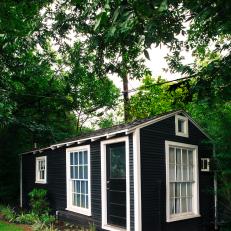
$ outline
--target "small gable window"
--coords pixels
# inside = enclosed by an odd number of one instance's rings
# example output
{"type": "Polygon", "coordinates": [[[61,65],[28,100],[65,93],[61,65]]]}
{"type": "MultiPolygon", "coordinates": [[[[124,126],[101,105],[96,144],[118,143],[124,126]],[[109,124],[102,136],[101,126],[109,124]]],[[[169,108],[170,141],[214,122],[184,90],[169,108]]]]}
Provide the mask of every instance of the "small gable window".
{"type": "Polygon", "coordinates": [[[175,117],[175,125],[176,135],[179,136],[187,137],[189,136],[188,131],[188,118],[183,116],[177,115],[175,117]]]}
{"type": "Polygon", "coordinates": [[[34,183],[39,183],[43,184],[47,183],[47,157],[45,156],[40,156],[42,157],[37,157],[36,160],[36,182],[34,183]]]}
{"type": "Polygon", "coordinates": [[[201,158],[201,171],[205,172],[209,172],[210,170],[210,159],[208,158],[201,158]]]}

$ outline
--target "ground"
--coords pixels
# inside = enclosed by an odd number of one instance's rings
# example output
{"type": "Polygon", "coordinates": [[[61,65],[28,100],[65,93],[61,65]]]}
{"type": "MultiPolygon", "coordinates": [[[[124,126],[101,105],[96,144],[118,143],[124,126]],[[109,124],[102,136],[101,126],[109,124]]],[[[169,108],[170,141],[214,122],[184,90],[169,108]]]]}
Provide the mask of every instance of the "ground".
{"type": "Polygon", "coordinates": [[[22,225],[10,224],[4,221],[0,220],[0,231],[29,231],[33,230],[28,226],[26,225],[22,225]]]}

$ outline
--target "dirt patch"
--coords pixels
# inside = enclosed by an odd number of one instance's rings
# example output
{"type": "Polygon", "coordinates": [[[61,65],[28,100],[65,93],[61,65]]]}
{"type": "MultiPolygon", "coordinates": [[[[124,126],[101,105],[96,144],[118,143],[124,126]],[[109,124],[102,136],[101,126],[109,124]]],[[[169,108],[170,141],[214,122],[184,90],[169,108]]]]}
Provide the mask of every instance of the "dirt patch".
{"type": "Polygon", "coordinates": [[[24,230],[25,231],[32,231],[32,227],[28,225],[18,225],[18,226],[23,228],[24,230]]]}

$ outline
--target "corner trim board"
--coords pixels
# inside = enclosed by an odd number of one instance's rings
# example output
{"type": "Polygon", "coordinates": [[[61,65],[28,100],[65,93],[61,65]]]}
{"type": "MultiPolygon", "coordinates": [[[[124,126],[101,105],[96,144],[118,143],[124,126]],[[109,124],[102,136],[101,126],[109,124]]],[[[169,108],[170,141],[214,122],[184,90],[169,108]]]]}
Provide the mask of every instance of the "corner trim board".
{"type": "Polygon", "coordinates": [[[134,210],[135,216],[135,231],[142,231],[142,212],[141,205],[142,207],[141,200],[141,170],[140,151],[140,129],[135,129],[134,133],[133,134],[133,151],[134,171],[134,204],[135,212],[134,210]]]}
{"type": "Polygon", "coordinates": [[[20,156],[20,205],[21,209],[23,205],[22,198],[22,156],[20,156]]]}

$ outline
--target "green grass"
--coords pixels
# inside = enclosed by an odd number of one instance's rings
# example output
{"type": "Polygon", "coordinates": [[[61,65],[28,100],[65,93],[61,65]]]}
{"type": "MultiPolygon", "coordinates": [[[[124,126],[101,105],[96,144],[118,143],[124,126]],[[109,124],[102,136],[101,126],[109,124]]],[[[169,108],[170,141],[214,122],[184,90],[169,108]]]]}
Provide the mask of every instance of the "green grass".
{"type": "Polygon", "coordinates": [[[0,231],[23,231],[23,228],[17,226],[17,225],[5,223],[5,222],[0,221],[0,231]]]}

